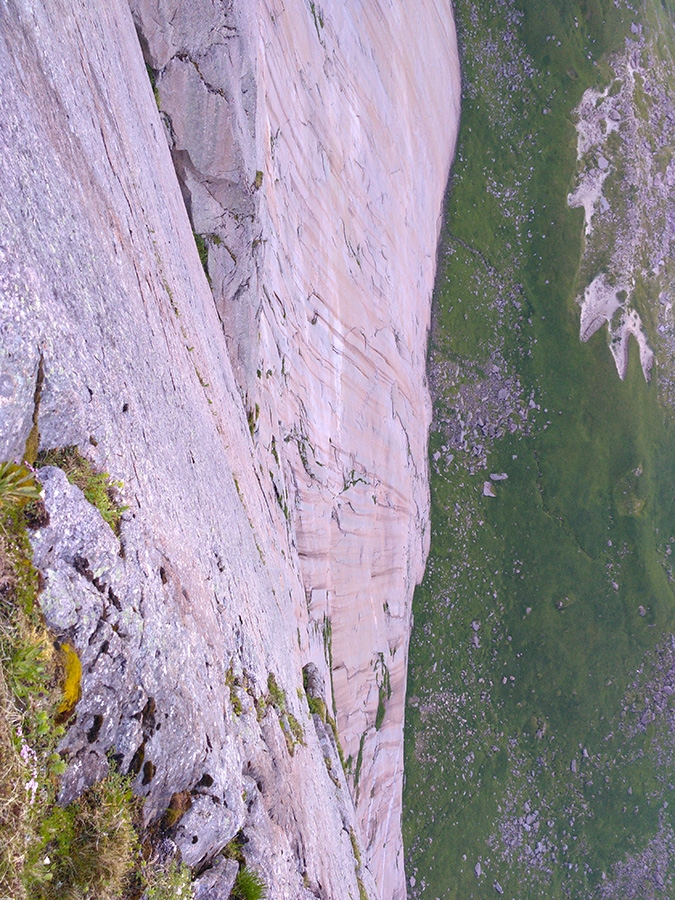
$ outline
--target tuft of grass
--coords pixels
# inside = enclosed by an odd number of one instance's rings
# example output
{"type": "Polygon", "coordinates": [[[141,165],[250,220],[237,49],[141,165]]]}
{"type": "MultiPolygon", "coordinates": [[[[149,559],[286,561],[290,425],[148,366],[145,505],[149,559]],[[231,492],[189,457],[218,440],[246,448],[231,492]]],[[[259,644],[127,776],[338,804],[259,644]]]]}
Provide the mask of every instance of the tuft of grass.
{"type": "Polygon", "coordinates": [[[362,860],[359,847],[357,838],[354,829],[350,827],[350,839],[353,853],[356,864],[359,869],[362,864],[362,860]]]}
{"type": "Polygon", "coordinates": [[[143,869],[144,880],[147,885],[144,896],[145,900],[192,900],[194,893],[191,882],[192,876],[190,868],[184,864],[172,861],[167,868],[161,868],[147,864],[143,869]]]}
{"type": "Polygon", "coordinates": [[[55,466],[61,468],[70,482],[82,490],[87,500],[98,509],[104,519],[114,532],[118,534],[123,513],[129,508],[119,504],[117,490],[122,487],[122,482],[111,481],[109,473],[97,473],[89,460],[84,457],[76,446],[68,446],[60,449],[53,449],[41,452],[37,459],[37,466],[55,466]]]}
{"type": "Polygon", "coordinates": [[[276,708],[281,715],[285,715],[287,711],[286,695],[282,688],[279,686],[273,673],[268,673],[268,680],[267,684],[268,688],[268,702],[276,708]]]}
{"type": "Polygon", "coordinates": [[[226,673],[225,680],[226,684],[229,689],[231,702],[233,711],[236,716],[241,716],[243,712],[243,705],[238,690],[242,686],[236,677],[235,677],[232,665],[231,664],[226,673]]]}
{"type": "Polygon", "coordinates": [[[134,823],[139,804],[132,796],[130,779],[112,772],[107,778],[95,785],[67,807],[54,806],[40,825],[40,841],[33,846],[24,875],[24,881],[30,900],[119,900],[129,889],[138,864],[139,842],[134,823]]]}
{"type": "Polygon", "coordinates": [[[193,232],[195,243],[197,247],[199,258],[205,273],[209,285],[211,285],[211,279],[208,266],[209,244],[205,236],[196,232],[193,232]]]}
{"type": "Polygon", "coordinates": [[[239,871],[233,888],[230,896],[230,900],[264,900],[267,896],[267,888],[265,883],[261,876],[255,871],[244,865],[239,871]]]}
{"type": "Polygon", "coordinates": [[[151,83],[154,98],[158,109],[161,109],[160,97],[156,81],[158,72],[146,63],[146,69],[150,83],[151,83]]]}
{"type": "Polygon", "coordinates": [[[321,720],[325,725],[327,717],[327,711],[325,703],[321,697],[313,697],[308,695],[307,698],[309,709],[311,714],[319,715],[321,720]]]}
{"type": "Polygon", "coordinates": [[[273,706],[278,713],[281,726],[290,756],[294,755],[296,744],[304,744],[304,731],[298,720],[288,709],[287,697],[284,690],[279,686],[273,673],[268,674],[268,693],[263,706],[258,700],[257,707],[259,721],[264,716],[264,711],[268,705],[273,706]]]}
{"type": "Polygon", "coordinates": [[[235,860],[240,863],[240,867],[245,865],[245,858],[243,852],[243,847],[246,839],[242,831],[239,831],[226,845],[222,852],[224,857],[235,860]]]}
{"type": "Polygon", "coordinates": [[[22,879],[29,849],[38,841],[42,813],[53,801],[57,776],[64,771],[64,763],[54,749],[64,731],[53,722],[59,698],[60,664],[37,606],[38,576],[32,564],[32,554],[26,531],[25,508],[20,495],[13,507],[4,506],[0,511],[0,897],[27,898],[22,879]]]}
{"type": "Polygon", "coordinates": [[[41,489],[27,465],[3,461],[0,465],[0,511],[24,506],[30,502],[39,500],[41,496],[41,489]]]}
{"type": "Polygon", "coordinates": [[[391,689],[390,674],[387,666],[384,661],[384,653],[379,653],[378,661],[376,666],[378,685],[378,705],[376,713],[375,725],[375,729],[379,731],[383,722],[386,711],[386,704],[391,696],[391,689]]]}

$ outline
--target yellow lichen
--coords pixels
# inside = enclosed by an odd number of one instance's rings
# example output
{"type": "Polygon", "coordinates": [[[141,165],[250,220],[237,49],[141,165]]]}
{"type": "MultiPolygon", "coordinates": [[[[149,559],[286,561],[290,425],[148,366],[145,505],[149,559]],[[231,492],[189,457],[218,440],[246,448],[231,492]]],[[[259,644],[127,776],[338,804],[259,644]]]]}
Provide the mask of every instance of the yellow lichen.
{"type": "Polygon", "coordinates": [[[80,698],[81,691],[82,666],[76,651],[72,645],[66,642],[59,645],[61,659],[65,672],[63,687],[63,696],[57,711],[58,718],[63,721],[71,714],[80,698]]]}

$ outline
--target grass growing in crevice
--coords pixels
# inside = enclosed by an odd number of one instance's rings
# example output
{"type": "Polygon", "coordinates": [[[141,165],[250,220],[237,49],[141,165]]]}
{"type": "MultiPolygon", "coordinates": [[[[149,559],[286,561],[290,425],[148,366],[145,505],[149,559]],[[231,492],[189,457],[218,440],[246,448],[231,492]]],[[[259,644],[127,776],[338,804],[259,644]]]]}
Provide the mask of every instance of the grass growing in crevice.
{"type": "Polygon", "coordinates": [[[96,471],[90,461],[84,457],[76,446],[67,447],[42,451],[37,458],[37,467],[54,466],[62,469],[70,482],[82,490],[87,500],[99,510],[103,518],[115,533],[119,534],[120,525],[124,512],[129,508],[119,503],[118,490],[123,486],[121,482],[111,481],[109,473],[96,471]]]}
{"type": "Polygon", "coordinates": [[[259,699],[257,704],[259,716],[261,708],[263,711],[270,706],[276,710],[290,756],[294,755],[296,746],[305,744],[304,737],[304,731],[300,723],[293,713],[289,711],[286,694],[284,690],[279,686],[273,673],[269,672],[268,677],[268,691],[265,697],[259,699]]]}
{"type": "Polygon", "coordinates": [[[161,105],[159,91],[157,87],[157,77],[158,71],[154,69],[148,64],[146,62],[146,69],[153,93],[154,98],[158,109],[161,109],[161,105]]]}
{"type": "Polygon", "coordinates": [[[391,683],[389,670],[384,660],[384,654],[380,651],[375,667],[378,686],[378,705],[376,713],[375,725],[375,729],[379,730],[382,725],[386,711],[386,705],[391,696],[391,683]]]}
{"type": "MultiPolygon", "coordinates": [[[[335,718],[329,713],[325,702],[322,697],[312,695],[307,692],[308,686],[308,679],[307,674],[303,669],[303,686],[305,691],[310,713],[318,715],[322,722],[328,725],[332,732],[339,759],[344,773],[347,777],[349,774],[349,767],[345,761],[344,752],[341,743],[335,718]]],[[[333,774],[330,776],[338,783],[333,774]]]]}
{"type": "Polygon", "coordinates": [[[34,498],[39,496],[39,485],[21,472],[22,491],[0,489],[0,897],[25,900],[136,900],[147,886],[149,900],[188,900],[192,895],[190,870],[180,866],[167,871],[144,861],[140,851],[140,801],[132,795],[129,779],[113,772],[66,807],[56,804],[59,780],[67,764],[55,748],[66,730],[60,722],[66,719],[79,698],[81,666],[73,646],[57,640],[46,628],[38,603],[40,579],[33,565],[28,525],[45,518],[34,498]]]}
{"type": "Polygon", "coordinates": [[[209,270],[209,248],[212,246],[222,246],[222,240],[219,235],[211,233],[207,234],[201,234],[193,231],[193,235],[198,252],[199,258],[205,273],[208,282],[211,287],[212,282],[209,270]]]}
{"type": "Polygon", "coordinates": [[[242,866],[239,871],[234,886],[230,895],[231,900],[264,900],[267,896],[267,887],[262,877],[254,870],[246,866],[242,866]]]}
{"type": "Polygon", "coordinates": [[[40,579],[32,564],[32,554],[27,532],[25,492],[10,502],[10,492],[5,492],[0,510],[0,896],[11,896],[21,900],[27,896],[22,880],[30,850],[40,839],[40,827],[44,809],[53,803],[58,776],[65,766],[54,748],[64,732],[54,721],[61,694],[59,687],[61,673],[60,660],[40,614],[37,599],[40,579]]]}
{"type": "Polygon", "coordinates": [[[247,839],[243,831],[239,831],[228,843],[223,850],[223,856],[237,861],[239,865],[239,870],[229,900],[263,900],[267,895],[267,887],[262,877],[258,872],[247,865],[244,849],[247,839]]]}
{"type": "Polygon", "coordinates": [[[210,285],[211,281],[208,266],[208,245],[203,235],[196,232],[193,232],[195,243],[197,247],[199,258],[205,273],[207,280],[210,285]]]}
{"type": "Polygon", "coordinates": [[[184,864],[173,861],[165,868],[146,864],[142,869],[142,881],[146,884],[144,897],[148,900],[191,900],[195,894],[192,885],[192,874],[190,868],[184,864]]]}
{"type": "Polygon", "coordinates": [[[367,734],[367,730],[361,734],[354,772],[354,790],[358,798],[359,784],[363,761],[363,756],[365,741],[367,734]]]}
{"type": "Polygon", "coordinates": [[[233,666],[231,664],[226,673],[225,681],[230,691],[230,695],[233,712],[237,717],[242,715],[243,711],[243,706],[239,691],[242,687],[239,681],[234,674],[233,666]]]}

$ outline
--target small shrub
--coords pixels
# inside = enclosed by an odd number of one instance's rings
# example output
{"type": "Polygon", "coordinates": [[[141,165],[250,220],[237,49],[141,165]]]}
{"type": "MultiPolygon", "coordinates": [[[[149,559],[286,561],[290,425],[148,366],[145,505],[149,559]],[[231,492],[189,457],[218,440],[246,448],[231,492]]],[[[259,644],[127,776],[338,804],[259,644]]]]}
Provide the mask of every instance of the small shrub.
{"type": "Polygon", "coordinates": [[[245,866],[239,870],[232,892],[230,896],[230,900],[264,900],[267,896],[267,888],[264,881],[256,871],[245,866]]]}
{"type": "Polygon", "coordinates": [[[118,534],[122,515],[129,507],[118,504],[117,489],[122,487],[122,482],[111,481],[108,473],[97,473],[90,462],[81,454],[76,446],[68,446],[64,448],[44,451],[38,455],[37,466],[55,466],[61,468],[70,482],[82,490],[87,500],[98,509],[103,518],[116,534],[118,534]]]}

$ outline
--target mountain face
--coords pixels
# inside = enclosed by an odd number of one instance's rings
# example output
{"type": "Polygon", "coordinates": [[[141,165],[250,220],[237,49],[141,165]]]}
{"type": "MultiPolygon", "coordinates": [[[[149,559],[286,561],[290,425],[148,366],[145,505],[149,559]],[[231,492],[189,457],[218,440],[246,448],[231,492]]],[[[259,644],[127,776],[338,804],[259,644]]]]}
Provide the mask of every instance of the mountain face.
{"type": "Polygon", "coordinates": [[[41,607],[54,634],[73,643],[83,664],[82,696],[62,747],[70,763],[60,793],[65,802],[106,773],[110,753],[145,799],[145,822],[156,821],[177,796],[188,791],[191,804],[172,837],[185,861],[199,871],[242,829],[248,858],[262,871],[275,897],[405,897],[400,826],[404,694],[412,591],[423,570],[428,541],[426,340],[441,204],[458,124],[459,74],[450,0],[317,5],[297,0],[75,3],[5,0],[0,5],[0,297],[0,433],[2,460],[21,455],[36,421],[42,450],[73,446],[116,481],[126,510],[118,536],[56,466],[40,470],[50,522],[34,532],[35,561],[44,579],[41,607]]]}

